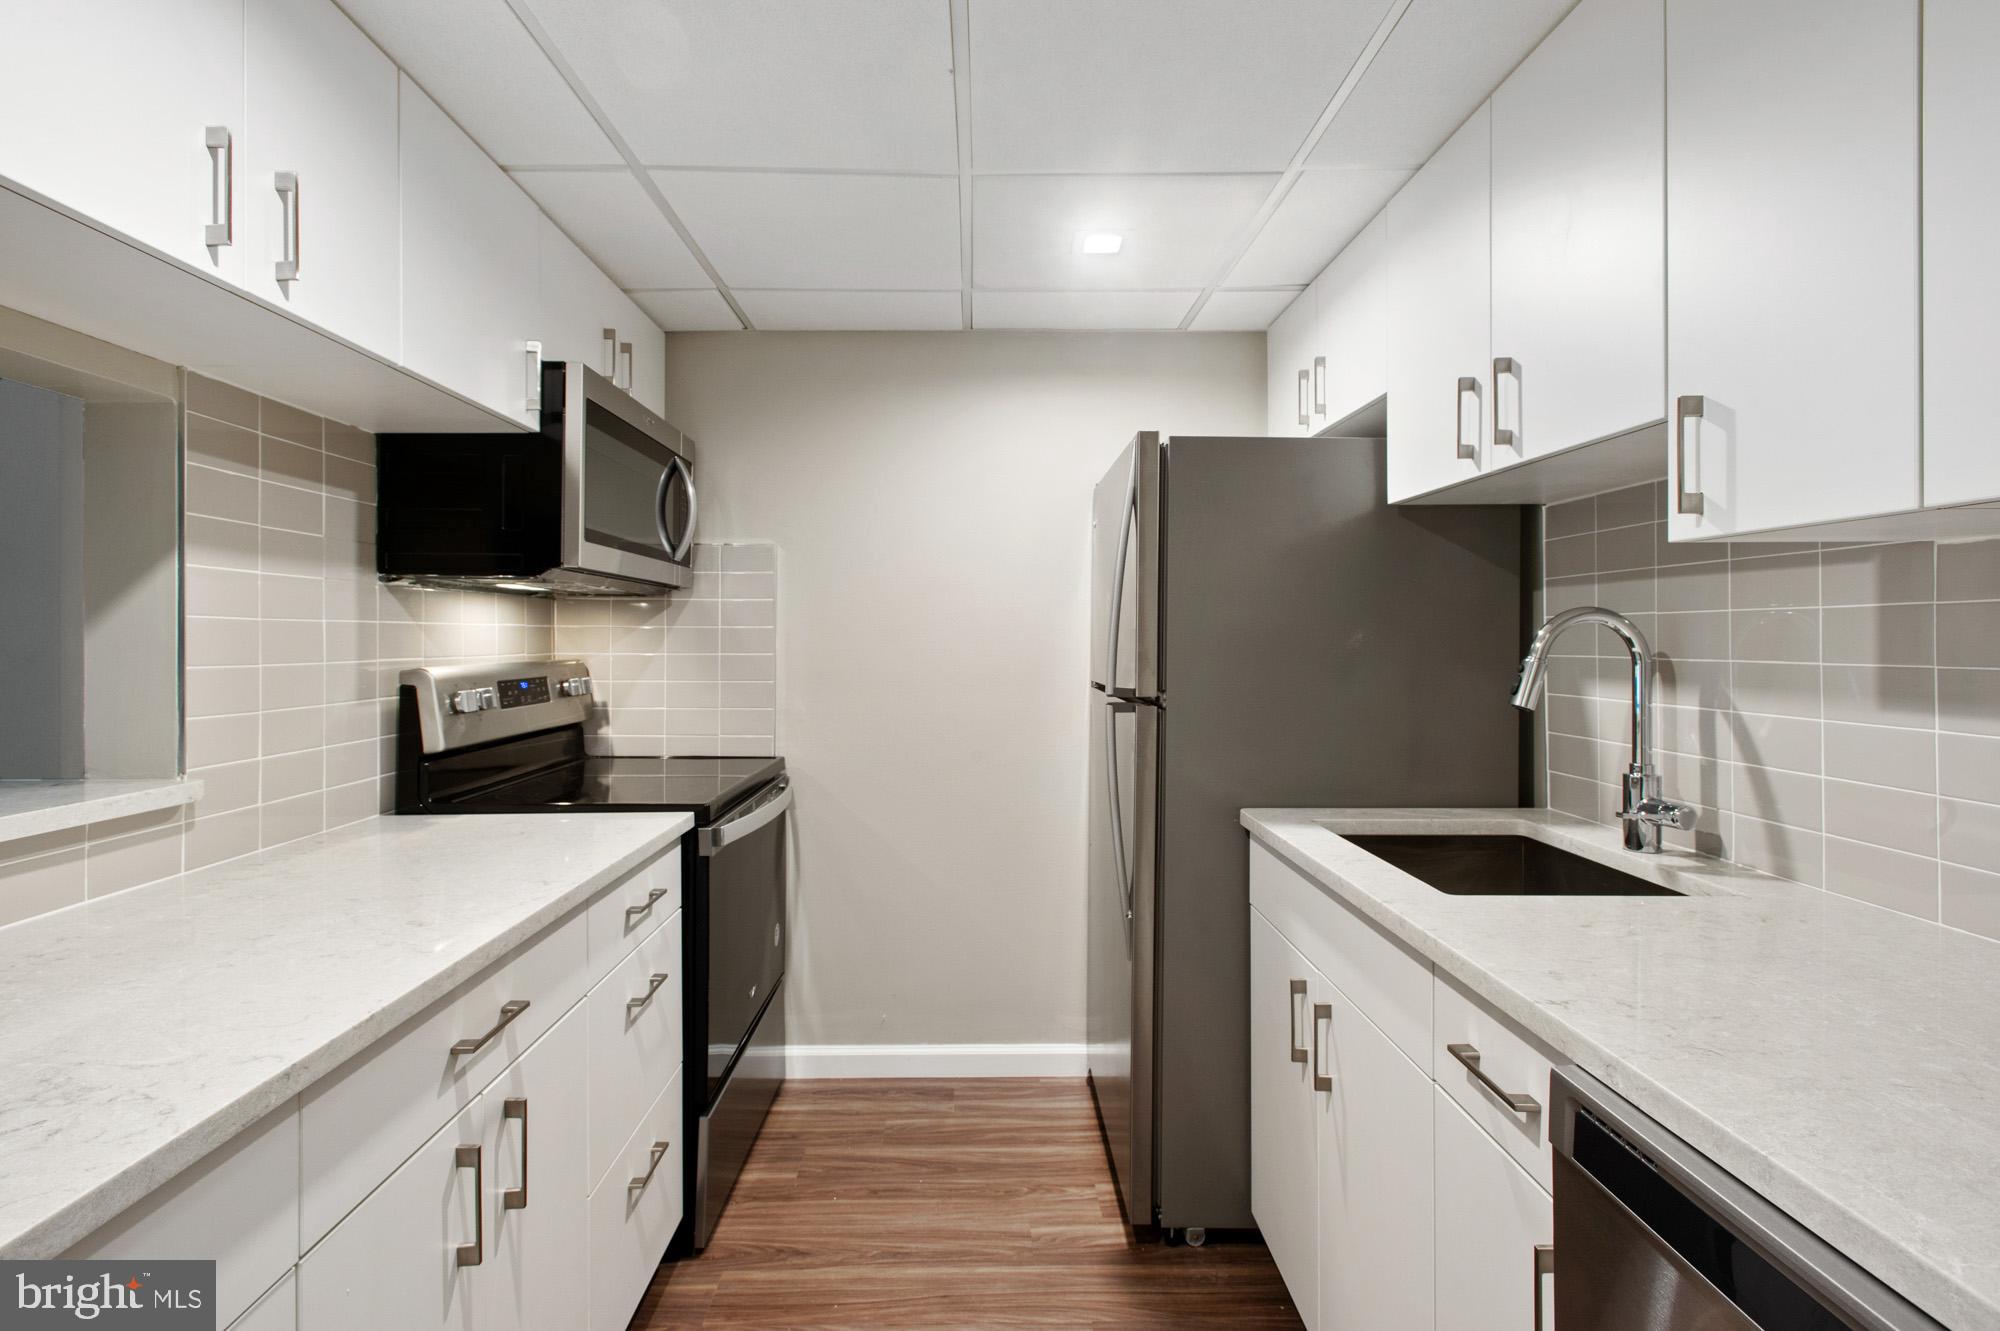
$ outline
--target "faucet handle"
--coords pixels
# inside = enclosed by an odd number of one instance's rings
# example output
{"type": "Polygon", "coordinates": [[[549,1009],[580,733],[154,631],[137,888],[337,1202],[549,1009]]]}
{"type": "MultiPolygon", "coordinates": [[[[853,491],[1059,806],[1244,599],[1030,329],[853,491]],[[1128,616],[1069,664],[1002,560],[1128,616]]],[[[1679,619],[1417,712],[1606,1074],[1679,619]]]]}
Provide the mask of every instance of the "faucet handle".
{"type": "Polygon", "coordinates": [[[1692,805],[1662,798],[1648,798],[1637,802],[1632,811],[1632,816],[1640,821],[1681,830],[1693,828],[1698,816],[1698,810],[1692,805]]]}

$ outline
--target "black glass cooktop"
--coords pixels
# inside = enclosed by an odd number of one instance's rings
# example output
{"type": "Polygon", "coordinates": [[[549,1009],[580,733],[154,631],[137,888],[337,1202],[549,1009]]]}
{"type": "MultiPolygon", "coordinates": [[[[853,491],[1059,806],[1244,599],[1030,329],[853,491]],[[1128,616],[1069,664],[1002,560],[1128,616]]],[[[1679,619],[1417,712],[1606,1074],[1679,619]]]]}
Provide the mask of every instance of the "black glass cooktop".
{"type": "Polygon", "coordinates": [[[650,757],[605,757],[579,753],[580,737],[541,735],[440,757],[428,761],[426,811],[498,813],[603,811],[690,812],[704,825],[784,771],[783,759],[692,756],[650,757]]]}

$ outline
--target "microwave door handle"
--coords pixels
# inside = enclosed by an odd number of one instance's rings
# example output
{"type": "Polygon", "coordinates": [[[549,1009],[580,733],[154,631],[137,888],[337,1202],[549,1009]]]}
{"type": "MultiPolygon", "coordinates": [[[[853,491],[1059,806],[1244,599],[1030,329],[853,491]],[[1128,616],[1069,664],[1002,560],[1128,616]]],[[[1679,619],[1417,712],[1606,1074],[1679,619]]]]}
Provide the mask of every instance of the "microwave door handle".
{"type": "Polygon", "coordinates": [[[682,458],[675,455],[662,473],[656,492],[655,510],[656,526],[661,546],[671,560],[678,563],[686,561],[693,542],[698,500],[691,472],[682,458]],[[676,475],[680,476],[688,497],[689,507],[688,519],[678,539],[670,533],[668,526],[669,499],[673,481],[676,475]]]}
{"type": "Polygon", "coordinates": [[[695,535],[698,506],[698,496],[691,469],[685,462],[677,459],[676,463],[687,493],[688,507],[687,519],[680,543],[673,551],[673,557],[678,562],[685,562],[689,556],[695,535]]]}

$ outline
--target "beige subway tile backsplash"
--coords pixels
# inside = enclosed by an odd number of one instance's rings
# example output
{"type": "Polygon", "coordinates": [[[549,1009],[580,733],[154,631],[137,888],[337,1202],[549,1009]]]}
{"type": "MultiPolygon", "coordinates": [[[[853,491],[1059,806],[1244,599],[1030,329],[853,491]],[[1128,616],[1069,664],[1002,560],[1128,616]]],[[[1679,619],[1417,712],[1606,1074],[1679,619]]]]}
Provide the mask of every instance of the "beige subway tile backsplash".
{"type": "MultiPolygon", "coordinates": [[[[1884,907],[2000,938],[2000,539],[1941,545],[1920,542],[1827,546],[1802,543],[1671,544],[1663,537],[1664,489],[1653,484],[1544,509],[1545,611],[1599,603],[1628,614],[1647,633],[1660,656],[1655,735],[1668,794],[1702,806],[1695,847],[1884,907]]],[[[1614,819],[1626,721],[1622,650],[1610,635],[1576,635],[1597,657],[1553,659],[1545,708],[1546,787],[1550,806],[1605,822],[1614,819]]]]}
{"type": "Polygon", "coordinates": [[[777,752],[776,549],[768,543],[698,544],[692,585],[664,601],[567,601],[380,585],[375,575],[375,442],[368,433],[191,374],[187,380],[184,491],[186,765],[206,786],[195,805],[0,846],[0,925],[387,813],[393,802],[395,690],[407,666],[491,658],[582,654],[603,686],[591,743],[616,752],[769,755],[777,752]]]}

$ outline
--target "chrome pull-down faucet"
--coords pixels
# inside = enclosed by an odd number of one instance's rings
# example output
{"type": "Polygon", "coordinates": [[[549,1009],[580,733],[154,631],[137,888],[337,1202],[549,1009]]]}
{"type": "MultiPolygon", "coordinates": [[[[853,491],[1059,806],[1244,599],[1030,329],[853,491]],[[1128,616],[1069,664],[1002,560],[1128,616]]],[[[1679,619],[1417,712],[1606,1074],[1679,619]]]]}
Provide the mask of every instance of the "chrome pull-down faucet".
{"type": "Polygon", "coordinates": [[[1535,711],[1544,688],[1549,648],[1564,631],[1580,623],[1605,627],[1621,638],[1631,657],[1631,757],[1621,785],[1620,815],[1625,849],[1656,854],[1662,850],[1662,827],[1685,829],[1695,825],[1695,807],[1664,798],[1661,779],[1652,762],[1651,699],[1655,668],[1651,651],[1641,631],[1623,615],[1597,606],[1567,610],[1549,619],[1538,632],[1524,661],[1512,700],[1515,707],[1535,711]]]}

